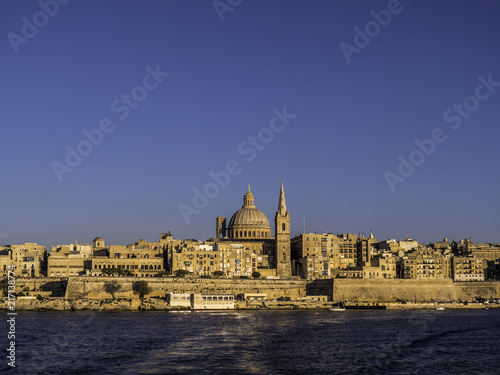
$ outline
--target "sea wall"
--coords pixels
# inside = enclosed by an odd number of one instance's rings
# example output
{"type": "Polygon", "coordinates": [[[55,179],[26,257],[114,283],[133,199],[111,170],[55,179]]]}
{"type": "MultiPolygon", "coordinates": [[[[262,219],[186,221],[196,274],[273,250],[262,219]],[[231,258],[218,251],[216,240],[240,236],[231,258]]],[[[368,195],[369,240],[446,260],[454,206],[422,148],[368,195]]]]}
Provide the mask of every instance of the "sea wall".
{"type": "Polygon", "coordinates": [[[285,297],[295,300],[306,295],[327,295],[332,301],[371,301],[375,302],[416,301],[471,301],[477,297],[488,299],[500,299],[500,281],[484,282],[454,282],[450,280],[431,281],[394,279],[390,280],[348,279],[334,279],[310,281],[303,280],[249,279],[199,279],[166,277],[164,278],[108,277],[70,277],[69,279],[49,278],[16,279],[16,292],[23,291],[27,296],[58,297],[65,297],[70,300],[83,299],[110,299],[111,295],[105,291],[104,284],[115,279],[121,284],[120,292],[115,293],[115,297],[129,299],[138,298],[137,294],[133,294],[132,283],[141,280],[147,281],[152,290],[148,297],[164,297],[168,292],[181,293],[228,294],[258,293],[266,293],[269,300],[285,297]]]}
{"type": "Polygon", "coordinates": [[[306,280],[280,280],[224,279],[205,279],[173,278],[169,277],[163,278],[148,278],[126,277],[115,278],[105,277],[69,277],[65,297],[70,300],[83,298],[94,299],[101,299],[110,298],[110,294],[105,291],[105,283],[114,280],[118,280],[121,286],[120,292],[115,293],[117,298],[132,298],[134,295],[132,288],[133,283],[142,280],[147,282],[152,291],[148,296],[153,297],[164,297],[168,292],[179,293],[227,294],[232,294],[236,295],[246,293],[266,293],[268,299],[272,300],[282,297],[287,297],[294,299],[306,296],[306,280]]]}
{"type": "Polygon", "coordinates": [[[18,277],[16,280],[16,293],[22,292],[26,295],[31,296],[43,295],[41,296],[63,297],[65,295],[67,283],[67,279],[63,278],[47,277],[31,278],[18,277]]]}
{"type": "Polygon", "coordinates": [[[436,280],[432,281],[395,279],[389,280],[349,279],[334,279],[334,287],[333,300],[337,302],[340,301],[357,301],[384,302],[407,301],[453,301],[464,300],[471,301],[477,297],[481,297],[487,299],[493,298],[497,299],[500,298],[500,282],[453,282],[451,279],[447,280],[436,280]]]}

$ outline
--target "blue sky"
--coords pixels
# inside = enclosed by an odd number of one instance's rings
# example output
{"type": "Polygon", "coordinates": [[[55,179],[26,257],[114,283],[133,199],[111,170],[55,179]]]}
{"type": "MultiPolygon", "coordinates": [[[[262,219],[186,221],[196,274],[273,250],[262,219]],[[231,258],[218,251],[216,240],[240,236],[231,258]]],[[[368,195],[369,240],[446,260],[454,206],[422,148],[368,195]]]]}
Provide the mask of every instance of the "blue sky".
{"type": "Polygon", "coordinates": [[[305,216],[307,231],[342,233],[374,232],[378,239],[411,237],[426,242],[470,237],[474,242],[500,242],[499,225],[500,192],[498,131],[500,111],[500,26],[498,19],[500,4],[496,1],[309,1],[220,1],[218,14],[212,1],[73,1],[63,4],[41,0],[51,17],[37,1],[3,1],[0,5],[1,66],[0,115],[0,230],[2,243],[38,242],[45,245],[89,242],[98,235],[111,244],[130,244],[138,239],[157,240],[162,231],[171,230],[176,238],[206,239],[215,232],[215,217],[228,216],[241,207],[247,184],[251,185],[257,207],[266,214],[272,225],[278,202],[280,183],[283,179],[287,203],[292,220],[292,234],[301,233],[305,216]],[[224,170],[231,161],[238,164],[228,183],[214,191],[209,173],[224,170]],[[414,142],[432,138],[434,131],[442,132],[424,154],[414,142]],[[194,189],[206,189],[212,197],[194,207],[194,189]],[[110,119],[93,146],[82,132],[91,132],[110,119]],[[68,147],[75,152],[86,154],[72,168],[66,162],[68,147]],[[399,155],[408,163],[411,157],[416,166],[401,168],[399,155]],[[192,207],[186,221],[179,207],[192,207]],[[284,124],[275,114],[289,113],[284,124]],[[347,58],[340,45],[351,47],[347,58]],[[248,137],[256,137],[258,146],[252,146],[248,137]]]}

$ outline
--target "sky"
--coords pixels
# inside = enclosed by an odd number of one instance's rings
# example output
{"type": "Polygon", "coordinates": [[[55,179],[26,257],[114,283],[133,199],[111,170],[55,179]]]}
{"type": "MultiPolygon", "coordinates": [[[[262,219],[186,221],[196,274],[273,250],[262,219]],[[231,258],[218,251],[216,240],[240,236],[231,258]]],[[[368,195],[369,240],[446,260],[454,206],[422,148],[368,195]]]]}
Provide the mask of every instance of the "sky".
{"type": "Polygon", "coordinates": [[[157,242],[161,232],[172,231],[174,238],[204,240],[215,235],[216,216],[231,217],[241,206],[249,183],[258,209],[265,213],[273,228],[282,180],[294,235],[307,231],[321,233],[373,233],[379,240],[413,238],[422,242],[470,238],[475,242],[500,242],[499,221],[500,48],[499,2],[494,0],[288,1],[247,0],[137,1],[128,0],[16,1],[0,2],[0,147],[0,245],[33,242],[45,245],[89,243],[99,235],[109,244],[129,244],[141,239],[157,242]]]}

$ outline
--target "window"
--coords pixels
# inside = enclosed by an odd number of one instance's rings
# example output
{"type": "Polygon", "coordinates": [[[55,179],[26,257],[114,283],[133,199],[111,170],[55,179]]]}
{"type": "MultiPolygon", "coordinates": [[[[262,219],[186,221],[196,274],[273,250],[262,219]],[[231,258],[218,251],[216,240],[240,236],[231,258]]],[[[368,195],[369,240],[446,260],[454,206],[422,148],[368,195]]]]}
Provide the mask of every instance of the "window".
{"type": "Polygon", "coordinates": [[[286,230],[286,226],[284,222],[282,225],[282,231],[285,232],[286,230]]]}

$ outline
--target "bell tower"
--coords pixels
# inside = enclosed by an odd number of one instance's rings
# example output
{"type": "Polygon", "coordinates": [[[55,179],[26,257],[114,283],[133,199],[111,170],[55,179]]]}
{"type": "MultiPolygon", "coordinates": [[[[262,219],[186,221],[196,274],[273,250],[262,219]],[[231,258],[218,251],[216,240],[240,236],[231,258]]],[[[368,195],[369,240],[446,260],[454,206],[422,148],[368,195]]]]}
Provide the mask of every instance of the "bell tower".
{"type": "Polygon", "coordinates": [[[286,279],[291,278],[291,253],[290,249],[291,245],[290,238],[290,217],[286,207],[285,197],[284,193],[283,182],[281,182],[281,186],[278,209],[275,218],[275,234],[276,262],[277,276],[282,279],[286,279]]]}
{"type": "Polygon", "coordinates": [[[226,218],[224,217],[217,217],[216,220],[216,238],[220,239],[226,237],[226,218]]]}

